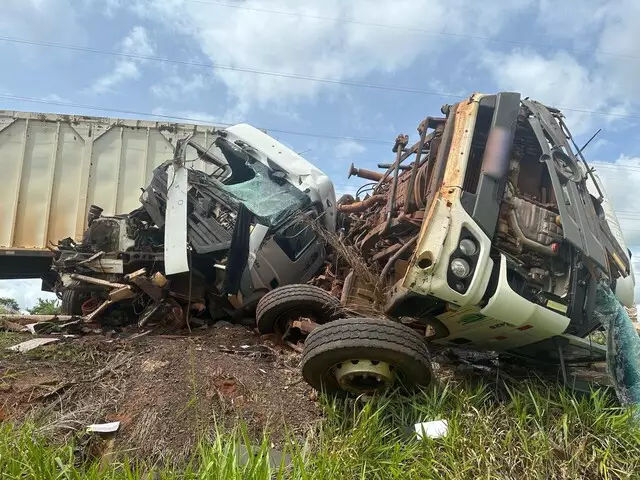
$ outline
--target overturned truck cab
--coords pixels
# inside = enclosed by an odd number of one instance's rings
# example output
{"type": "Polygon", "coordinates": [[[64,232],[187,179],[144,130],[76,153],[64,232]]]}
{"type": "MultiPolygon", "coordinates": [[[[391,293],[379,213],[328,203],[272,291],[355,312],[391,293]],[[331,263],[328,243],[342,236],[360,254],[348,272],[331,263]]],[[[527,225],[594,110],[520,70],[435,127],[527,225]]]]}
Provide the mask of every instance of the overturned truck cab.
{"type": "MultiPolygon", "coordinates": [[[[604,359],[605,349],[589,342],[588,335],[602,325],[594,313],[597,284],[604,282],[626,302],[633,287],[630,259],[611,209],[600,184],[573,140],[560,111],[509,91],[492,95],[475,94],[458,104],[442,106],[443,117],[427,117],[418,127],[419,141],[410,147],[407,136],[401,134],[394,145],[395,160],[384,173],[352,168],[349,173],[375,181],[367,198],[343,198],[338,208],[344,238],[359,252],[377,280],[350,265],[342,283],[341,299],[348,310],[367,318],[388,317],[383,327],[377,319],[371,327],[378,331],[364,344],[354,336],[351,351],[342,358],[339,345],[330,346],[331,330],[340,330],[340,322],[319,327],[308,337],[303,362],[304,377],[313,385],[362,393],[382,388],[400,379],[405,383],[428,383],[429,374],[417,375],[421,365],[428,365],[424,348],[409,338],[409,327],[434,344],[505,353],[550,364],[604,359]],[[389,340],[375,345],[376,338],[389,340]]],[[[343,320],[355,324],[363,337],[363,321],[343,320]]]]}
{"type": "MultiPolygon", "coordinates": [[[[577,347],[581,342],[575,337],[585,337],[600,325],[593,315],[596,286],[599,278],[607,278],[611,283],[630,274],[630,260],[611,232],[598,198],[590,194],[586,183],[588,168],[573,151],[569,142],[571,137],[560,113],[534,101],[522,100],[518,93],[502,93],[495,95],[475,95],[468,101],[447,108],[449,114],[433,169],[432,186],[414,256],[402,281],[398,285],[386,308],[395,316],[430,317],[436,342],[470,346],[483,349],[507,351],[539,359],[548,356],[557,359],[556,335],[577,347]]],[[[581,353],[588,357],[588,348],[581,353]]]]}
{"type": "Polygon", "coordinates": [[[260,130],[242,124],[218,131],[208,150],[186,138],[177,143],[174,157],[157,168],[149,185],[144,189],[140,198],[141,206],[127,215],[103,217],[99,206],[91,206],[87,220],[87,229],[80,244],[66,238],[58,244],[59,255],[54,265],[65,312],[118,325],[129,323],[136,317],[139,325],[169,319],[177,326],[183,326],[193,317],[215,320],[249,313],[262,295],[276,287],[310,279],[324,262],[325,248],[314,230],[308,227],[309,219],[317,219],[329,230],[335,229],[336,207],[334,188],[328,177],[304,159],[260,130]],[[213,174],[190,168],[196,158],[212,165],[213,174]],[[195,158],[188,158],[189,147],[195,150],[195,158]]]}

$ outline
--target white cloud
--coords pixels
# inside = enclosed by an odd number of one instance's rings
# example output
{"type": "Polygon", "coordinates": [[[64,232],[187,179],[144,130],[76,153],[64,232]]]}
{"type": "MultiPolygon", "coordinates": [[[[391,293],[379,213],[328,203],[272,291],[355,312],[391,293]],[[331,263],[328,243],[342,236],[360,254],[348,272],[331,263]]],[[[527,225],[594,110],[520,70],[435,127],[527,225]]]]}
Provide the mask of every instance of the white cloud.
{"type": "Polygon", "coordinates": [[[198,93],[207,88],[206,76],[202,74],[195,74],[190,77],[185,77],[178,74],[174,74],[151,86],[150,89],[151,93],[159,98],[175,100],[185,96],[189,97],[196,93],[198,93]]]}
{"type": "Polygon", "coordinates": [[[0,280],[0,297],[7,298],[11,298],[15,299],[23,310],[34,307],[38,298],[49,299],[56,299],[57,297],[53,294],[49,292],[41,292],[41,280],[37,279],[29,280],[24,279],[22,280],[0,280]]]}
{"type": "Polygon", "coordinates": [[[342,159],[349,158],[355,155],[357,155],[366,151],[366,148],[361,144],[356,141],[348,139],[340,141],[334,148],[334,154],[337,159],[342,159]]]}
{"type": "MultiPolygon", "coordinates": [[[[565,107],[591,111],[606,111],[624,113],[620,97],[608,87],[607,79],[597,72],[591,71],[566,52],[558,51],[545,56],[530,50],[515,50],[509,53],[495,53],[487,52],[484,58],[484,64],[492,75],[499,89],[520,91],[524,95],[551,106],[565,107]]],[[[596,116],[588,113],[564,110],[569,128],[574,135],[581,134],[593,129],[596,122],[611,121],[613,117],[596,116]]]]}
{"type": "MultiPolygon", "coordinates": [[[[145,62],[145,59],[125,58],[117,60],[113,71],[108,74],[101,77],[94,82],[90,89],[93,93],[104,93],[110,91],[117,85],[128,80],[135,80],[141,77],[139,66],[145,62]]],[[[119,48],[124,52],[132,55],[149,56],[154,54],[154,48],[149,39],[145,28],[140,26],[135,26],[131,31],[120,43],[119,48]]]]}
{"type": "MultiPolygon", "coordinates": [[[[513,11],[526,7],[531,1],[513,2],[498,0],[489,8],[483,4],[461,0],[377,0],[373,1],[351,0],[326,0],[320,3],[300,2],[296,0],[249,0],[234,3],[234,9],[173,0],[138,0],[135,11],[144,17],[161,21],[173,32],[192,38],[213,63],[262,71],[278,72],[289,75],[340,80],[361,79],[374,72],[389,75],[408,67],[419,57],[424,66],[429,67],[443,48],[462,39],[415,33],[411,29],[439,31],[445,26],[449,32],[486,34],[499,30],[513,11]],[[400,29],[372,27],[357,22],[404,26],[400,29]],[[263,11],[291,12],[296,15],[275,14],[263,11]],[[327,19],[358,20],[352,23],[327,19]]],[[[254,105],[263,106],[316,98],[319,93],[338,89],[334,84],[240,72],[213,68],[213,74],[226,85],[231,99],[238,104],[237,112],[246,112],[254,105]]]]}
{"type": "Polygon", "coordinates": [[[67,103],[71,102],[72,101],[68,99],[60,96],[60,95],[54,93],[46,95],[41,99],[49,101],[67,103]]]}
{"type": "MultiPolygon", "coordinates": [[[[75,0],[2,0],[2,12],[0,16],[0,32],[5,36],[30,39],[64,42],[73,40],[77,43],[83,43],[85,36],[84,28],[78,18],[78,10],[75,0]]],[[[24,47],[19,47],[24,51],[31,51],[24,47]]]]}
{"type": "Polygon", "coordinates": [[[609,2],[604,27],[599,37],[598,50],[603,52],[612,53],[617,55],[603,55],[597,56],[603,70],[609,72],[608,77],[611,81],[609,88],[618,91],[620,95],[626,95],[636,102],[640,101],[640,83],[637,79],[640,75],[640,54],[638,48],[640,44],[640,28],[638,28],[638,18],[640,18],[640,3],[636,0],[617,0],[609,2]]]}
{"type": "Polygon", "coordinates": [[[226,122],[224,117],[217,116],[206,112],[187,110],[168,110],[159,106],[158,108],[153,109],[151,113],[165,117],[170,121],[183,122],[181,123],[187,122],[199,124],[216,124],[237,123],[235,122],[226,122]]]}

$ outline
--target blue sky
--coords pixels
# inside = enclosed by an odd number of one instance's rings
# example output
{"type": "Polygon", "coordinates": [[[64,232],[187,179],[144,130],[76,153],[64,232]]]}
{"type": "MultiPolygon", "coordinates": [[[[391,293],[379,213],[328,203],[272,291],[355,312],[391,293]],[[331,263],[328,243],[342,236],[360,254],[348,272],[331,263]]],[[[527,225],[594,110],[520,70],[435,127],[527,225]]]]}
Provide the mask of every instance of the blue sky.
{"type": "MultiPolygon", "coordinates": [[[[392,160],[391,146],[397,133],[408,133],[415,139],[416,127],[425,116],[437,114],[442,103],[452,103],[474,91],[516,90],[533,98],[566,109],[567,122],[579,144],[600,128],[604,129],[587,151],[587,158],[598,167],[615,208],[619,210],[627,241],[640,259],[640,199],[632,187],[640,184],[640,30],[636,26],[640,5],[636,0],[519,0],[494,0],[479,2],[468,0],[71,0],[3,0],[3,15],[0,19],[0,60],[5,67],[0,78],[0,109],[9,109],[142,118],[124,111],[184,117],[206,122],[248,122],[263,128],[361,139],[335,139],[279,133],[272,134],[322,168],[334,180],[338,193],[352,191],[358,183],[345,179],[350,162],[365,167],[392,160]],[[128,57],[22,43],[26,41],[126,53],[128,57]],[[415,92],[368,88],[347,83],[391,86],[415,92]],[[263,72],[302,76],[305,80],[268,75],[263,72]],[[89,109],[64,104],[93,105],[111,110],[89,109]],[[147,58],[157,56],[187,63],[164,62],[147,58]],[[14,97],[36,98],[50,103],[32,103],[14,97]],[[310,81],[309,77],[331,81],[310,81]]],[[[13,295],[26,307],[38,297],[31,282],[1,282],[0,296],[13,295]]]]}

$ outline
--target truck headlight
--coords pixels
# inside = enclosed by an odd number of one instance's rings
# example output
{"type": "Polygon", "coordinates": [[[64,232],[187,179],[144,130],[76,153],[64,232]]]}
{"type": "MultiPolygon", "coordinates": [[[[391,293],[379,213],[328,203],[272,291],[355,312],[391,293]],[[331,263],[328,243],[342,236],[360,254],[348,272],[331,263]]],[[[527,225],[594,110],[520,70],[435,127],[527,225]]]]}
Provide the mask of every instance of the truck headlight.
{"type": "Polygon", "coordinates": [[[463,238],[459,244],[459,248],[462,253],[467,256],[472,256],[476,254],[478,250],[477,244],[469,238],[463,238]]]}
{"type": "Polygon", "coordinates": [[[471,267],[469,263],[465,260],[461,258],[455,258],[451,261],[450,266],[451,272],[458,278],[462,279],[468,277],[471,272],[471,267]]]}

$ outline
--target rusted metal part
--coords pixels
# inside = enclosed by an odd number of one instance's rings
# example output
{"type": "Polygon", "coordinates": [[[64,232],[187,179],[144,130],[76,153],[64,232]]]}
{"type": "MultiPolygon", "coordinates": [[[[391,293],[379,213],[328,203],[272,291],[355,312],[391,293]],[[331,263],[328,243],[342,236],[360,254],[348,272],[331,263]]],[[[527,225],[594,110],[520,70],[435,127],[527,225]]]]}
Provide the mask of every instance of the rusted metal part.
{"type": "Polygon", "coordinates": [[[302,333],[306,335],[310,334],[314,329],[318,327],[318,324],[309,319],[305,318],[301,318],[300,320],[293,321],[291,327],[298,329],[302,333]]]}
{"type": "Polygon", "coordinates": [[[372,256],[371,259],[374,262],[387,258],[394,254],[397,250],[398,250],[403,246],[399,243],[394,243],[388,247],[372,256]]]}
{"type": "Polygon", "coordinates": [[[380,300],[376,286],[368,283],[365,279],[357,275],[353,270],[345,277],[344,286],[341,295],[341,302],[344,306],[346,311],[359,315],[369,315],[376,316],[380,314],[381,310],[378,304],[378,300],[380,300]]]}
{"type": "Polygon", "coordinates": [[[154,284],[152,280],[150,280],[146,277],[137,277],[131,280],[134,284],[155,301],[157,302],[161,300],[163,296],[163,290],[158,286],[154,284]]]}
{"type": "MultiPolygon", "coordinates": [[[[427,142],[427,132],[429,128],[437,128],[446,122],[446,118],[436,118],[428,116],[418,127],[418,132],[420,135],[420,140],[416,152],[416,159],[413,164],[411,176],[408,182],[409,187],[407,194],[407,201],[405,205],[405,213],[413,213],[418,207],[416,199],[414,197],[414,190],[416,182],[416,177],[421,165],[421,156],[427,142]]],[[[434,132],[429,140],[432,140],[435,136],[437,132],[434,132]]],[[[428,151],[431,152],[431,145],[428,151]]],[[[427,161],[431,160],[427,157],[427,161]]]]}
{"type": "Polygon", "coordinates": [[[382,271],[380,275],[380,282],[386,282],[389,271],[393,266],[396,261],[404,254],[413,248],[418,239],[418,234],[412,238],[399,249],[388,261],[382,271]]]}
{"type": "MultiPolygon", "coordinates": [[[[396,163],[394,160],[394,163],[390,165],[387,170],[384,174],[382,179],[374,188],[374,193],[379,192],[385,186],[389,179],[389,177],[395,169],[396,163]]],[[[402,169],[402,162],[403,162],[417,151],[418,143],[415,143],[411,148],[407,149],[405,148],[401,156],[401,160],[398,169],[402,169]]]]}
{"type": "Polygon", "coordinates": [[[130,286],[125,286],[114,290],[109,293],[109,299],[115,303],[126,299],[131,298],[135,295],[133,291],[130,286]]]}
{"type": "Polygon", "coordinates": [[[112,289],[120,289],[126,287],[125,284],[109,282],[105,280],[78,274],[71,274],[70,277],[71,278],[78,281],[92,284],[112,289]]]}
{"type": "Polygon", "coordinates": [[[351,178],[351,176],[356,176],[361,178],[368,179],[374,181],[380,181],[384,176],[384,174],[370,170],[361,168],[356,168],[353,163],[350,166],[348,174],[348,178],[351,178]]]}
{"type": "Polygon", "coordinates": [[[129,274],[125,275],[125,279],[128,281],[132,281],[133,279],[138,277],[141,276],[146,275],[146,268],[142,268],[138,270],[129,274]]]}
{"type": "Polygon", "coordinates": [[[440,188],[439,196],[450,202],[459,194],[463,183],[466,166],[466,162],[462,161],[470,148],[471,136],[467,130],[467,121],[471,116],[475,116],[478,108],[478,103],[475,101],[459,102],[456,110],[455,121],[453,136],[449,150],[443,179],[440,188]]]}
{"type": "Polygon", "coordinates": [[[394,166],[394,175],[390,192],[386,214],[385,232],[390,226],[392,217],[395,213],[396,205],[396,194],[398,182],[398,178],[399,166],[402,160],[402,153],[408,143],[408,135],[399,134],[396,140],[392,151],[396,153],[396,160],[394,166]]]}
{"type": "Polygon", "coordinates": [[[183,310],[174,299],[167,299],[149,306],[140,316],[138,319],[138,326],[141,328],[152,322],[162,323],[176,329],[179,328],[184,327],[186,322],[183,310]]]}
{"type": "MultiPolygon", "coordinates": [[[[377,166],[382,169],[387,169],[387,170],[393,167],[393,164],[379,163],[377,166]]],[[[402,171],[412,170],[412,166],[406,165],[400,165],[399,168],[402,171]]]]}
{"type": "Polygon", "coordinates": [[[84,322],[87,323],[92,323],[98,315],[104,311],[107,308],[114,303],[112,300],[108,299],[109,300],[106,300],[97,308],[87,316],[84,318],[84,322]]]}
{"type": "Polygon", "coordinates": [[[337,206],[338,211],[349,213],[355,213],[364,211],[372,206],[381,203],[385,203],[386,199],[384,195],[374,195],[362,201],[349,204],[341,205],[337,206]]]}

